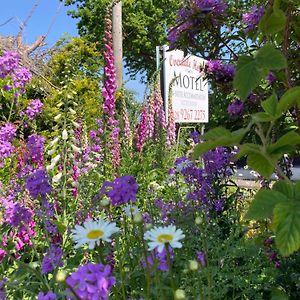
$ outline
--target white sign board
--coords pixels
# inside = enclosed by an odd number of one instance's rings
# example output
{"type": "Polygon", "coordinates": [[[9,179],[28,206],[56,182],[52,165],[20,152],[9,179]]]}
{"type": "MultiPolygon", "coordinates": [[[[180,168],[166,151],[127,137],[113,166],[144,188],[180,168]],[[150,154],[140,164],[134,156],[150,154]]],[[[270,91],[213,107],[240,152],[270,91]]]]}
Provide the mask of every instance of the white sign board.
{"type": "Polygon", "coordinates": [[[206,63],[204,59],[191,55],[184,57],[184,52],[179,50],[166,51],[164,46],[163,56],[164,60],[164,72],[165,94],[165,98],[168,99],[168,95],[170,84],[172,84],[172,107],[176,123],[208,123],[208,84],[203,78],[203,72],[201,72],[201,67],[206,63]]]}

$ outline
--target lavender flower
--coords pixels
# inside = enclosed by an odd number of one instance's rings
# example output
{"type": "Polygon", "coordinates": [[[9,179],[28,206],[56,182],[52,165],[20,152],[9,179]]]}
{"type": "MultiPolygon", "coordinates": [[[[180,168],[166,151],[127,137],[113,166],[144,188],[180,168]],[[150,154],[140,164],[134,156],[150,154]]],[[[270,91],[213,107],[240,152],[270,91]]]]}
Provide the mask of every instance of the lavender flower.
{"type": "Polygon", "coordinates": [[[36,199],[39,195],[44,196],[46,196],[46,194],[50,194],[52,189],[49,183],[49,180],[45,169],[38,169],[26,178],[26,188],[29,192],[32,197],[36,199]]]}
{"type": "Polygon", "coordinates": [[[243,102],[239,100],[236,100],[230,104],[229,105],[227,109],[227,112],[230,114],[228,115],[235,116],[239,116],[243,114],[244,110],[244,104],[243,102]]]}
{"type": "Polygon", "coordinates": [[[16,134],[16,129],[14,125],[10,123],[5,123],[0,129],[0,140],[7,142],[10,142],[15,138],[16,134]]]}
{"type": "Polygon", "coordinates": [[[50,291],[47,293],[39,292],[38,295],[38,299],[36,300],[53,300],[57,299],[57,295],[51,291],[50,291]]]}
{"type": "Polygon", "coordinates": [[[44,143],[45,139],[41,136],[36,134],[33,134],[28,137],[27,146],[28,151],[25,156],[25,159],[28,164],[29,162],[29,160],[33,163],[37,164],[38,166],[42,166],[44,161],[43,157],[44,153],[44,143]]]}
{"type": "MultiPolygon", "coordinates": [[[[76,293],[77,298],[81,299],[92,300],[104,300],[108,299],[111,287],[116,283],[115,277],[111,276],[111,266],[109,265],[95,264],[89,263],[79,267],[77,271],[71,274],[66,280],[67,285],[76,293]]],[[[70,299],[74,299],[71,295],[70,299]]]]}
{"type": "Polygon", "coordinates": [[[15,69],[12,75],[12,79],[16,88],[21,88],[21,90],[25,88],[26,84],[30,82],[32,77],[32,75],[30,71],[25,67],[20,67],[16,69],[15,69]]]}
{"type": "Polygon", "coordinates": [[[8,75],[15,69],[18,67],[20,61],[20,57],[18,53],[15,52],[5,51],[2,57],[0,57],[0,78],[2,79],[6,77],[8,75]]]}
{"type": "Polygon", "coordinates": [[[215,79],[218,83],[225,83],[233,80],[235,73],[235,66],[232,64],[225,64],[221,62],[223,61],[217,60],[209,60],[206,65],[206,69],[208,74],[210,74],[214,75],[215,79]]]}
{"type": "Polygon", "coordinates": [[[206,265],[205,253],[202,251],[198,251],[196,252],[197,260],[201,265],[203,267],[207,266],[206,265]]]}
{"type": "Polygon", "coordinates": [[[4,213],[5,222],[10,225],[14,227],[17,227],[25,224],[25,225],[29,224],[32,219],[33,213],[31,210],[21,205],[20,203],[16,202],[8,202],[5,208],[5,215],[4,213]]]}
{"type": "MultiPolygon", "coordinates": [[[[0,300],[5,300],[7,299],[6,296],[5,284],[7,280],[5,278],[1,280],[0,281],[0,300]]],[[[0,260],[1,262],[1,257],[0,260]]]]}
{"type": "MultiPolygon", "coordinates": [[[[147,266],[154,271],[156,271],[151,268],[157,267],[158,270],[163,272],[167,272],[169,269],[167,258],[167,255],[165,247],[161,253],[156,249],[154,250],[150,253],[148,253],[147,258],[147,264],[144,257],[142,258],[141,263],[141,264],[143,268],[147,268],[147,266]]],[[[170,246],[169,245],[170,259],[173,260],[174,260],[174,251],[172,247],[170,246]]]]}
{"type": "Polygon", "coordinates": [[[41,270],[42,274],[46,274],[52,272],[55,268],[64,266],[63,265],[62,258],[63,254],[62,249],[57,246],[51,245],[51,246],[45,255],[42,261],[42,263],[41,270]]]}
{"type": "Polygon", "coordinates": [[[264,10],[265,10],[263,6],[257,7],[255,4],[248,13],[244,13],[242,16],[242,19],[246,26],[245,32],[248,32],[254,30],[257,26],[260,21],[260,20],[264,14],[264,10]]]}
{"type": "Polygon", "coordinates": [[[136,194],[138,189],[138,185],[134,177],[130,176],[122,176],[117,178],[112,182],[105,181],[100,191],[100,195],[106,194],[111,200],[112,205],[115,206],[122,204],[128,203],[130,201],[135,202],[136,200],[136,194]]]}
{"type": "Polygon", "coordinates": [[[26,109],[26,113],[29,119],[32,120],[41,112],[43,107],[43,103],[38,99],[34,100],[32,100],[29,104],[26,109]]]}

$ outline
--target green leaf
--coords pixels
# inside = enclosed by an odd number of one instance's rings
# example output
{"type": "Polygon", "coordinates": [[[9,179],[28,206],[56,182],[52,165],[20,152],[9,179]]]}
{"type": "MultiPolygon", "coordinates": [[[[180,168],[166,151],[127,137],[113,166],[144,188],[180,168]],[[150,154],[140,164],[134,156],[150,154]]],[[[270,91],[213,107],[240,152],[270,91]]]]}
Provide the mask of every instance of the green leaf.
{"type": "Polygon", "coordinates": [[[289,182],[282,180],[278,180],[280,181],[276,181],[272,187],[272,190],[279,192],[285,195],[287,198],[292,199],[294,196],[294,191],[293,184],[289,182]]]}
{"type": "Polygon", "coordinates": [[[266,68],[270,70],[279,70],[287,67],[287,61],[284,55],[272,45],[270,44],[265,44],[257,53],[255,59],[257,63],[257,65],[261,68],[266,68]]]}
{"type": "Polygon", "coordinates": [[[256,153],[260,154],[262,151],[262,150],[261,146],[253,143],[245,143],[240,146],[238,154],[237,153],[236,157],[240,158],[246,155],[256,153]]]}
{"type": "Polygon", "coordinates": [[[273,214],[274,207],[279,203],[288,201],[288,200],[285,195],[279,192],[272,190],[259,190],[256,194],[245,217],[246,219],[250,220],[254,219],[255,220],[263,220],[267,218],[270,218],[273,214]]]}
{"type": "Polygon", "coordinates": [[[270,115],[275,115],[276,113],[277,106],[278,100],[275,94],[273,94],[266,100],[261,103],[262,106],[265,112],[270,115]]]}
{"type": "Polygon", "coordinates": [[[252,169],[256,171],[261,175],[267,179],[269,179],[271,176],[275,168],[275,160],[274,162],[269,160],[267,156],[262,152],[262,153],[249,154],[247,158],[247,163],[252,169]]]}
{"type": "Polygon", "coordinates": [[[281,31],[284,29],[286,21],[286,17],[284,11],[283,11],[280,9],[275,9],[271,14],[266,20],[265,22],[264,33],[268,35],[272,35],[281,31]]]}
{"type": "Polygon", "coordinates": [[[267,114],[269,113],[261,112],[257,112],[259,113],[252,114],[252,117],[254,121],[263,122],[268,122],[275,121],[278,117],[279,116],[273,115],[274,116],[267,114]]]}
{"type": "Polygon", "coordinates": [[[223,127],[217,127],[210,130],[204,134],[204,139],[207,140],[215,140],[222,137],[226,136],[230,136],[231,132],[223,127]]]}
{"type": "Polygon", "coordinates": [[[296,201],[300,201],[300,181],[299,181],[295,183],[294,186],[294,200],[296,201]]]}
{"type": "Polygon", "coordinates": [[[286,92],[284,94],[279,101],[277,107],[277,114],[281,114],[285,112],[294,105],[298,102],[299,105],[300,101],[300,86],[298,86],[290,89],[286,92]]]}
{"type": "Polygon", "coordinates": [[[269,153],[278,153],[281,151],[277,151],[281,149],[283,150],[287,149],[291,149],[291,146],[295,145],[300,144],[300,135],[297,133],[293,131],[291,131],[279,138],[277,142],[272,144],[268,146],[267,151],[269,153]]]}
{"type": "Polygon", "coordinates": [[[275,289],[277,290],[273,290],[271,296],[271,300],[289,300],[289,298],[286,293],[283,290],[279,289],[275,289]]]}
{"type": "Polygon", "coordinates": [[[300,202],[287,202],[277,204],[274,209],[274,216],[272,225],[276,235],[275,239],[276,245],[279,251],[282,255],[287,256],[298,250],[300,247],[300,202]]]}
{"type": "Polygon", "coordinates": [[[235,89],[237,89],[239,97],[242,99],[240,100],[245,100],[249,93],[259,85],[261,79],[261,75],[256,63],[256,61],[251,57],[245,56],[241,56],[238,61],[237,66],[237,70],[234,79],[233,84],[235,89]]]}

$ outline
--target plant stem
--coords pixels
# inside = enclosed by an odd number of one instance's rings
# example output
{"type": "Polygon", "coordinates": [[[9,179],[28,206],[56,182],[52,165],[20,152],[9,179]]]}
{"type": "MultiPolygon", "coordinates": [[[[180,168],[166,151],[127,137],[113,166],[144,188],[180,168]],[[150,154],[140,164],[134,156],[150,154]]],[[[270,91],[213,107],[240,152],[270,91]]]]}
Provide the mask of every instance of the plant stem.
{"type": "Polygon", "coordinates": [[[176,286],[174,280],[173,274],[172,265],[170,254],[169,247],[169,243],[166,243],[165,246],[166,253],[167,259],[169,270],[171,285],[173,291],[173,295],[174,294],[176,290],[176,286]]]}

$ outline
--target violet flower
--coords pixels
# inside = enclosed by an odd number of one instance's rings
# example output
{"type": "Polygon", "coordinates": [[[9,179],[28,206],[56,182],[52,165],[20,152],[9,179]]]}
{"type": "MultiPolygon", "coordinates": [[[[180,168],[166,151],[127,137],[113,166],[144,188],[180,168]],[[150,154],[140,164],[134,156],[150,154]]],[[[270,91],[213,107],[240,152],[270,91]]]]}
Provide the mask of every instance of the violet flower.
{"type": "MultiPolygon", "coordinates": [[[[111,287],[117,282],[114,276],[111,276],[111,265],[106,265],[89,263],[79,267],[77,271],[71,274],[66,280],[67,285],[76,293],[77,298],[81,299],[98,300],[106,300],[108,299],[111,287]]],[[[70,295],[69,299],[76,299],[70,295]]]]}

